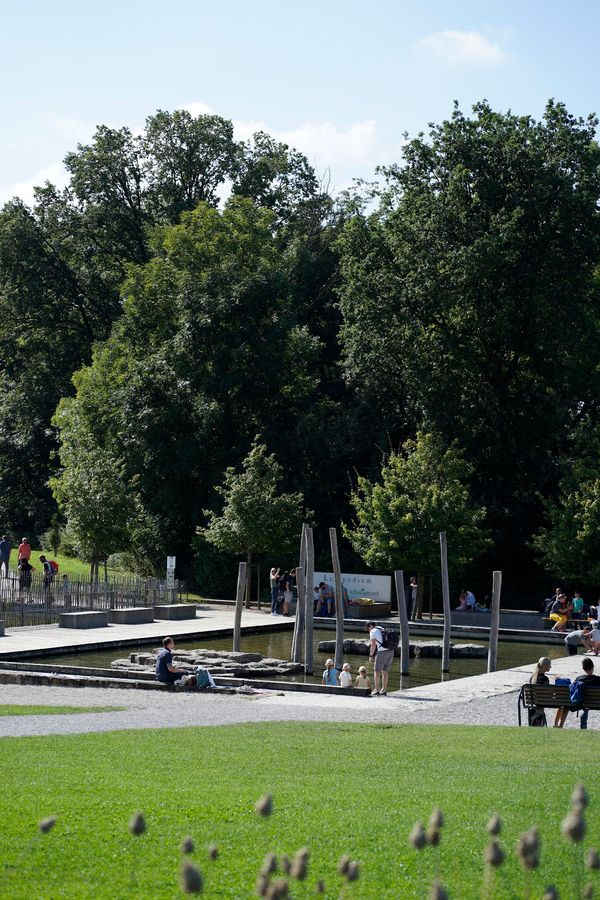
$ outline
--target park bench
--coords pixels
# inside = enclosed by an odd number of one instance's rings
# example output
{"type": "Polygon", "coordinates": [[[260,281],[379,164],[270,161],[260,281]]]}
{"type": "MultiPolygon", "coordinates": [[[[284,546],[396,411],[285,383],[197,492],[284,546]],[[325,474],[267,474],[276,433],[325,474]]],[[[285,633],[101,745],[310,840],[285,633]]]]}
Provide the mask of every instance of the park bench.
{"type": "Polygon", "coordinates": [[[128,607],[126,608],[109,609],[108,614],[109,622],[113,624],[144,624],[154,622],[154,611],[153,607],[128,607]]]}
{"type": "Polygon", "coordinates": [[[153,605],[154,617],[161,620],[175,620],[196,619],[196,605],[192,603],[179,603],[181,604],[153,605]]]}
{"type": "Polygon", "coordinates": [[[600,710],[600,686],[584,685],[583,702],[581,706],[574,707],[570,701],[569,685],[537,685],[526,683],[521,687],[518,697],[518,725],[522,726],[522,709],[532,710],[537,707],[548,708],[558,708],[567,707],[572,711],[582,708],[590,710],[600,710]]]}
{"type": "Polygon", "coordinates": [[[103,627],[108,625],[108,611],[104,610],[95,610],[93,611],[81,611],[69,613],[63,613],[59,615],[59,627],[64,628],[73,628],[77,629],[103,627]]]}

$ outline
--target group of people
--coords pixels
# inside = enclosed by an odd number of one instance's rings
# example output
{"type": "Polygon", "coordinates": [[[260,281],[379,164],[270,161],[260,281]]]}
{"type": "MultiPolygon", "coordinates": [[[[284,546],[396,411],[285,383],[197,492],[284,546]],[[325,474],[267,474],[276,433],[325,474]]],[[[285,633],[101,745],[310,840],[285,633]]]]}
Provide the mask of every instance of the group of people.
{"type": "Polygon", "coordinates": [[[281,608],[284,616],[290,616],[290,605],[293,600],[293,590],[295,578],[295,569],[289,570],[285,570],[282,574],[279,568],[272,567],[270,571],[271,611],[271,615],[278,616],[281,608]]]}
{"type": "MultiPolygon", "coordinates": [[[[27,537],[23,537],[18,545],[17,556],[17,568],[19,587],[19,593],[30,590],[32,582],[32,573],[36,570],[31,563],[32,547],[27,537]]],[[[58,570],[58,564],[53,560],[48,559],[43,553],[38,559],[42,566],[43,578],[42,584],[45,592],[49,593],[51,585],[58,570]]],[[[8,536],[4,535],[0,541],[0,575],[6,578],[10,577],[10,560],[12,552],[12,544],[8,536]]]]}
{"type": "MultiPolygon", "coordinates": [[[[540,685],[548,685],[550,682],[547,674],[551,668],[551,660],[547,657],[540,658],[530,679],[530,683],[540,685]]],[[[582,661],[583,674],[577,677],[575,681],[587,685],[600,685],[600,676],[594,675],[594,664],[592,658],[586,657],[582,661]]],[[[543,707],[536,707],[528,711],[529,725],[538,726],[546,726],[545,711],[543,707]]],[[[570,711],[570,707],[559,707],[555,713],[554,727],[562,728],[570,711]]],[[[580,711],[580,729],[587,729],[589,711],[583,707],[580,711]]]]}
{"type": "MultiPolygon", "coordinates": [[[[372,621],[365,624],[369,634],[369,661],[373,664],[374,684],[372,696],[386,696],[389,675],[395,652],[394,647],[386,647],[382,627],[372,621]]],[[[329,686],[339,686],[343,688],[352,687],[352,680],[351,665],[347,662],[343,663],[341,670],[336,669],[332,658],[326,660],[326,666],[322,676],[322,685],[329,686]]],[[[353,686],[371,690],[371,682],[365,666],[360,666],[353,686]]]]}
{"type": "Polygon", "coordinates": [[[561,588],[557,587],[553,596],[548,598],[544,601],[542,611],[545,617],[551,619],[554,623],[551,631],[566,632],[569,621],[584,622],[591,617],[597,620],[600,616],[600,602],[596,606],[586,603],[579,590],[574,590],[571,600],[561,588]]]}

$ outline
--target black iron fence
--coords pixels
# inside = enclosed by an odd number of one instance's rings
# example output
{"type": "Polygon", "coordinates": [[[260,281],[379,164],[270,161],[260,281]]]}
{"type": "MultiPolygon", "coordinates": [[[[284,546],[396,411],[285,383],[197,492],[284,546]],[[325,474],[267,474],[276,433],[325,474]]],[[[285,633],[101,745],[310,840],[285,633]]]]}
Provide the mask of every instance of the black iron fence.
{"type": "Polygon", "coordinates": [[[5,627],[15,627],[57,623],[60,613],[82,610],[116,609],[178,603],[184,599],[184,584],[175,580],[174,588],[167,588],[165,582],[154,578],[142,578],[112,577],[106,581],[94,582],[58,575],[51,579],[39,572],[21,573],[10,572],[8,576],[0,577],[0,619],[4,620],[5,627]]]}

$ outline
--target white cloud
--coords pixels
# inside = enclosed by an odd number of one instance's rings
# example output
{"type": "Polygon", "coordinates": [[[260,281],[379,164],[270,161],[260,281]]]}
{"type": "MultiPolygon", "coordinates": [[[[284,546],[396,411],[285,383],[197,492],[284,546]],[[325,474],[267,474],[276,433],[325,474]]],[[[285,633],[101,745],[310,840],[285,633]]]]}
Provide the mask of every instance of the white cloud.
{"type": "Polygon", "coordinates": [[[454,64],[470,64],[497,65],[506,61],[507,55],[498,45],[491,42],[480,33],[473,31],[464,31],[446,30],[433,33],[421,39],[417,46],[431,53],[436,59],[454,64]]]}
{"type": "Polygon", "coordinates": [[[64,167],[61,163],[54,163],[36,171],[30,179],[14,183],[5,187],[0,187],[0,206],[7,202],[15,197],[19,197],[25,203],[30,206],[34,203],[34,187],[43,186],[47,180],[61,188],[65,187],[68,181],[67,173],[64,167]]]}
{"type": "Polygon", "coordinates": [[[201,115],[213,114],[214,111],[210,105],[200,101],[195,101],[176,108],[185,110],[195,117],[201,115]]]}

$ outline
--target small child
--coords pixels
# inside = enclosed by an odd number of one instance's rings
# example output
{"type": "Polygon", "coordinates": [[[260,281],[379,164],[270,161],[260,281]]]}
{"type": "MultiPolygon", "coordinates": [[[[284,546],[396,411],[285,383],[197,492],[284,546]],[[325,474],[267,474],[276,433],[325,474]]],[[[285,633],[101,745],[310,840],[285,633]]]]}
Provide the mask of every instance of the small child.
{"type": "Polygon", "coordinates": [[[367,674],[366,666],[360,666],[358,670],[358,676],[356,677],[355,684],[356,687],[361,688],[371,689],[371,684],[370,679],[367,674]]]}
{"type": "Polygon", "coordinates": [[[323,673],[322,680],[322,685],[329,686],[338,686],[337,677],[337,671],[334,666],[334,661],[330,658],[326,660],[326,668],[323,673]]]}
{"type": "Polygon", "coordinates": [[[346,688],[351,687],[352,683],[352,679],[350,663],[345,662],[342,667],[342,670],[339,675],[339,683],[342,688],[346,688]]]}

